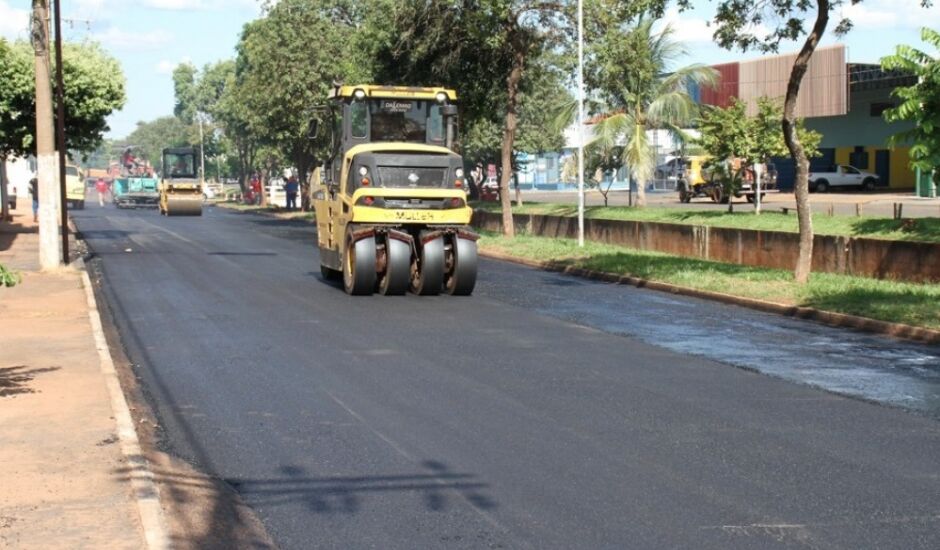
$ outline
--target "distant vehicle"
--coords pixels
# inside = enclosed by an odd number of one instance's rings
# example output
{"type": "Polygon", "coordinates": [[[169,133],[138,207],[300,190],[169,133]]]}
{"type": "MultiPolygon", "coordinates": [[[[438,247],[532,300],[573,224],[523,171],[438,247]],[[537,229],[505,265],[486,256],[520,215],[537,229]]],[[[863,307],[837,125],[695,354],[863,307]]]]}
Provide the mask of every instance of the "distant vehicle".
{"type": "Polygon", "coordinates": [[[83,172],[76,166],[67,163],[66,168],[66,176],[65,180],[66,188],[66,199],[68,208],[83,209],[85,201],[85,187],[83,181],[83,172]]]}
{"type": "Polygon", "coordinates": [[[827,171],[811,171],[809,175],[809,190],[817,192],[825,192],[834,187],[859,187],[867,191],[873,191],[879,183],[879,175],[860,170],[852,166],[846,165],[838,165],[827,171]]]}
{"type": "MultiPolygon", "coordinates": [[[[676,184],[679,195],[680,202],[686,203],[690,202],[692,198],[701,197],[709,198],[716,203],[726,204],[734,198],[744,198],[749,202],[754,202],[756,193],[755,174],[751,166],[742,167],[740,160],[731,159],[731,169],[741,177],[741,184],[732,197],[727,194],[723,185],[717,176],[718,170],[708,167],[710,156],[691,156],[685,158],[683,168],[677,176],[676,184]]],[[[761,199],[767,194],[776,192],[777,171],[773,163],[767,163],[761,175],[761,199]]]]}

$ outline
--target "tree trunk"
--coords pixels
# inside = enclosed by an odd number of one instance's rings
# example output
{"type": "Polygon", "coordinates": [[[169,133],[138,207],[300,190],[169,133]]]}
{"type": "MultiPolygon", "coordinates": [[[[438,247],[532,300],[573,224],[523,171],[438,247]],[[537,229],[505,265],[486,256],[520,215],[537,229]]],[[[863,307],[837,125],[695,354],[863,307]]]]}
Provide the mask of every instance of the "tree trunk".
{"type": "Polygon", "coordinates": [[[796,175],[794,184],[800,236],[798,261],[793,274],[797,283],[804,284],[808,282],[812,266],[813,242],[813,234],[808,185],[809,161],[805,150],[800,142],[796,132],[796,116],[795,112],[798,93],[809,62],[827,26],[830,6],[829,0],[817,0],[817,15],[815,23],[794,63],[789,79],[785,100],[782,127],[786,144],[796,165],[796,175]]]}
{"type": "Polygon", "coordinates": [[[6,168],[6,157],[1,155],[0,156],[0,204],[0,222],[7,221],[13,221],[9,210],[8,183],[6,168]]]}
{"type": "Polygon", "coordinates": [[[500,176],[500,196],[503,218],[503,233],[509,237],[514,237],[514,228],[509,190],[509,181],[512,175],[512,155],[517,124],[517,112],[518,88],[521,80],[524,62],[524,55],[517,46],[513,59],[513,65],[507,80],[507,88],[508,96],[501,158],[502,172],[500,176]]]}
{"type": "MultiPolygon", "coordinates": [[[[637,185],[636,194],[636,201],[635,205],[638,207],[645,207],[646,203],[645,192],[645,187],[647,182],[645,179],[636,178],[635,180],[637,185]]],[[[635,130],[636,134],[645,134],[646,129],[645,125],[637,124],[635,130]]],[[[636,120],[641,120],[641,113],[636,114],[636,120]]],[[[633,139],[639,139],[637,136],[633,139]]]]}

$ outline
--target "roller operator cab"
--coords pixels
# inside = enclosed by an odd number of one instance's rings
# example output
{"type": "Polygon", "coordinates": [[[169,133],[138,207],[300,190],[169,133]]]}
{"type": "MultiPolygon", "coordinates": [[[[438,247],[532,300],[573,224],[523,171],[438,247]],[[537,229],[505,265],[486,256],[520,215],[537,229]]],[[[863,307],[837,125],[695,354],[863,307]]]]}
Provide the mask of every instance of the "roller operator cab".
{"type": "Polygon", "coordinates": [[[361,85],[336,87],[329,96],[327,120],[331,123],[331,153],[326,163],[323,182],[314,192],[321,266],[324,277],[342,277],[346,292],[355,295],[370,294],[376,290],[385,295],[412,293],[426,295],[444,292],[456,295],[470,295],[475,285],[477,266],[477,235],[468,229],[472,212],[467,203],[466,183],[461,156],[453,151],[457,124],[456,93],[447,89],[361,85]]]}
{"type": "Polygon", "coordinates": [[[159,205],[161,214],[169,216],[186,215],[201,216],[203,197],[202,186],[196,168],[197,152],[195,148],[168,148],[163,150],[162,161],[162,180],[160,184],[159,205]]]}

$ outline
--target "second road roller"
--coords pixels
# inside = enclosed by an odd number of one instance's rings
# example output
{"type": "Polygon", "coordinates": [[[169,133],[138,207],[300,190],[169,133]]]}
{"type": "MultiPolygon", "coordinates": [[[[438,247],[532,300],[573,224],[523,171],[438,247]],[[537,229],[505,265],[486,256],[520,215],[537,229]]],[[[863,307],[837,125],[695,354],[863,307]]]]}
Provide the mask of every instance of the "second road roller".
{"type": "Polygon", "coordinates": [[[313,202],[316,213],[321,272],[325,278],[341,277],[347,294],[366,295],[377,291],[388,296],[410,292],[421,295],[439,294],[470,295],[477,278],[477,235],[469,229],[472,211],[468,204],[462,157],[454,151],[457,125],[457,96],[453,90],[434,87],[406,87],[370,85],[334,86],[324,111],[331,134],[331,146],[322,183],[315,190],[313,202]]]}
{"type": "Polygon", "coordinates": [[[187,215],[192,216],[201,216],[202,212],[203,198],[202,185],[196,168],[197,152],[195,148],[168,148],[163,150],[162,160],[163,168],[160,190],[159,206],[161,214],[169,216],[187,215]]]}

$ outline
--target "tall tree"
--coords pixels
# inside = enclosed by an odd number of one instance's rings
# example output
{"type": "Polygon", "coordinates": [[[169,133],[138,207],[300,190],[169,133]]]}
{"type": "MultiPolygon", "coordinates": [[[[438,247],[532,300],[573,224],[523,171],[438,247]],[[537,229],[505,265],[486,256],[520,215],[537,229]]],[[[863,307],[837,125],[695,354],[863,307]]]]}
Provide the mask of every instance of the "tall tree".
{"type": "Polygon", "coordinates": [[[885,111],[884,117],[887,122],[911,121],[915,124],[914,128],[893,136],[890,141],[892,145],[907,143],[913,144],[910,151],[911,164],[926,173],[932,173],[934,184],[940,187],[940,32],[924,27],[921,32],[922,40],[931,45],[938,51],[936,56],[906,45],[897,46],[895,54],[882,58],[882,66],[888,70],[902,70],[918,76],[918,82],[910,86],[897,88],[892,93],[902,101],[897,107],[885,111]]]}
{"type": "Polygon", "coordinates": [[[0,202],[0,222],[10,218],[7,193],[8,189],[8,182],[5,168],[7,160],[11,157],[21,155],[32,146],[35,123],[35,113],[32,106],[34,99],[32,94],[33,84],[31,80],[32,72],[26,57],[18,54],[5,40],[0,37],[0,80],[3,84],[0,88],[0,202]]]}
{"type": "Polygon", "coordinates": [[[187,62],[177,65],[172,74],[174,86],[175,105],[174,106],[174,115],[181,121],[187,124],[193,123],[192,122],[197,110],[196,101],[196,82],[197,68],[192,64],[187,62]]]}
{"type": "MultiPolygon", "coordinates": [[[[63,66],[66,146],[69,150],[90,153],[99,147],[108,128],[107,117],[125,104],[125,79],[119,63],[96,44],[87,42],[79,44],[67,43],[63,45],[63,66]]],[[[34,155],[36,146],[36,98],[34,52],[32,46],[25,42],[8,43],[0,39],[0,138],[0,163],[11,157],[34,155]]]]}
{"type": "Polygon", "coordinates": [[[242,104],[256,120],[251,125],[254,133],[262,143],[274,146],[284,154],[298,171],[303,189],[302,208],[308,209],[308,174],[323,151],[325,143],[311,140],[308,134],[311,119],[317,116],[313,108],[324,103],[333,81],[367,79],[366,68],[355,62],[362,55],[349,47],[357,22],[348,19],[358,16],[353,4],[348,2],[301,0],[282,0],[265,4],[265,17],[246,25],[237,48],[236,75],[242,104]]]}
{"type": "MultiPolygon", "coordinates": [[[[500,160],[500,183],[504,232],[513,235],[509,186],[517,160],[516,155],[524,123],[523,111],[527,96],[533,106],[563,87],[527,88],[527,82],[539,79],[532,77],[539,60],[560,44],[568,21],[565,17],[564,2],[529,0],[408,0],[395,6],[395,32],[385,36],[386,42],[376,52],[376,77],[380,82],[419,85],[440,84],[456,88],[461,99],[462,142],[466,156],[477,159],[490,158],[495,151],[500,160]]],[[[539,112],[545,121],[548,114],[544,110],[539,112]]]]}
{"type": "MultiPolygon", "coordinates": [[[[743,51],[754,49],[766,52],[777,52],[782,41],[805,38],[790,73],[784,103],[782,127],[788,149],[796,164],[795,191],[800,231],[800,251],[794,273],[797,283],[805,283],[809,280],[812,264],[813,236],[808,185],[809,161],[807,153],[797,134],[796,104],[802,81],[812,57],[827,28],[831,12],[844,3],[840,0],[720,0],[715,20],[717,26],[714,36],[717,43],[724,48],[738,47],[743,51]],[[769,22],[775,24],[763,35],[759,34],[769,22]],[[807,30],[804,22],[813,19],[812,26],[807,30]]],[[[835,34],[840,35],[849,31],[853,25],[849,19],[842,19],[835,28],[835,34]]],[[[920,0],[924,7],[931,5],[931,0],[920,0]]],[[[861,0],[852,0],[853,5],[861,0]]]]}
{"type": "Polygon", "coordinates": [[[600,93],[604,118],[594,126],[593,145],[603,150],[610,150],[622,141],[625,145],[623,149],[623,161],[629,166],[631,178],[637,189],[637,206],[645,206],[645,187],[655,167],[655,152],[648,140],[647,131],[653,129],[668,129],[678,134],[696,118],[699,109],[689,92],[693,85],[714,85],[717,73],[711,68],[696,64],[675,68],[671,66],[676,59],[685,54],[684,46],[673,38],[675,31],[668,25],[658,33],[653,30],[655,19],[642,18],[625,29],[615,25],[604,33],[591,49],[592,65],[586,76],[586,82],[600,93]]]}

